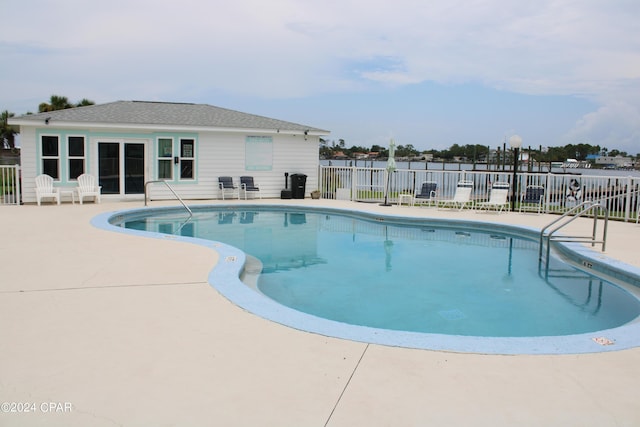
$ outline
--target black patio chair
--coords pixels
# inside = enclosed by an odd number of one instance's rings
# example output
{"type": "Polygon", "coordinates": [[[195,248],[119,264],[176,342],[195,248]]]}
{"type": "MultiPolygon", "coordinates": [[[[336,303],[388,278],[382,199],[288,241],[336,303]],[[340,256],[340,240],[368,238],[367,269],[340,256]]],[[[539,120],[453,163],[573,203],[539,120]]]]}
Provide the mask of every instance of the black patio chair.
{"type": "Polygon", "coordinates": [[[414,204],[418,204],[435,205],[437,196],[437,182],[431,181],[423,182],[419,192],[414,195],[414,204]]]}
{"type": "Polygon", "coordinates": [[[545,191],[544,187],[537,185],[530,185],[526,187],[525,192],[522,196],[519,208],[519,212],[536,212],[539,214],[541,213],[543,208],[545,191]]]}
{"type": "Polygon", "coordinates": [[[226,194],[231,194],[229,195],[234,196],[240,200],[239,190],[237,186],[236,187],[231,176],[222,176],[218,178],[218,183],[221,194],[222,199],[224,200],[226,194]]]}
{"type": "Polygon", "coordinates": [[[245,201],[247,198],[247,194],[250,193],[254,194],[255,197],[256,193],[261,200],[261,195],[259,186],[254,183],[254,178],[251,176],[241,176],[240,179],[241,185],[241,189],[244,195],[245,201]]]}

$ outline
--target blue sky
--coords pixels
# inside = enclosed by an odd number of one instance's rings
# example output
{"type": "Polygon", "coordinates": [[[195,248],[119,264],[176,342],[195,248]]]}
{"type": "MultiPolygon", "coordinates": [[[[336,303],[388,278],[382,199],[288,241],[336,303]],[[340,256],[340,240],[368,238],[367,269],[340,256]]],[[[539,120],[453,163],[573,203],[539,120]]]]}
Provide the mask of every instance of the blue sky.
{"type": "Polygon", "coordinates": [[[636,0],[541,0],[534,2],[494,0],[457,1],[453,0],[321,0],[210,0],[156,1],[140,0],[97,2],[82,0],[2,0],[3,10],[9,12],[0,31],[0,108],[19,114],[33,111],[53,94],[66,96],[73,102],[86,98],[101,103],[124,99],[205,103],[331,130],[330,140],[344,139],[347,146],[387,145],[390,138],[403,145],[411,144],[419,150],[447,148],[453,144],[479,144],[497,147],[514,132],[522,136],[524,146],[556,146],[584,143],[640,154],[640,2],[636,0]]]}

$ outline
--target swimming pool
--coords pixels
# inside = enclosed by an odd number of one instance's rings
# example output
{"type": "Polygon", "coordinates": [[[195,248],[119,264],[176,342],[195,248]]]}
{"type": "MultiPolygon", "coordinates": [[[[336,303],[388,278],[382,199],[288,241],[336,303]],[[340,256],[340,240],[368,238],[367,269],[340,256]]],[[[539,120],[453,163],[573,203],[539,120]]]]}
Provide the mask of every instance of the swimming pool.
{"type": "Polygon", "coordinates": [[[460,222],[439,223],[353,214],[331,210],[244,207],[240,208],[199,208],[194,211],[196,219],[185,222],[185,214],[175,209],[143,210],[115,215],[115,223],[125,224],[131,232],[159,232],[190,239],[194,236],[213,240],[205,245],[230,244],[215,247],[227,253],[212,273],[210,280],[219,291],[239,305],[262,316],[297,328],[351,339],[412,347],[485,352],[556,352],[568,347],[566,337],[581,337],[583,351],[572,348],[569,352],[600,351],[593,341],[599,331],[608,330],[607,338],[615,340],[617,350],[627,341],[613,338],[612,333],[638,316],[638,301],[625,290],[585,273],[554,261],[551,275],[541,275],[537,261],[537,244],[529,230],[460,222]],[[244,254],[237,247],[260,260],[262,273],[256,279],[255,286],[260,292],[238,285],[239,264],[244,264],[244,254]],[[531,281],[543,282],[532,286],[531,281]]]}

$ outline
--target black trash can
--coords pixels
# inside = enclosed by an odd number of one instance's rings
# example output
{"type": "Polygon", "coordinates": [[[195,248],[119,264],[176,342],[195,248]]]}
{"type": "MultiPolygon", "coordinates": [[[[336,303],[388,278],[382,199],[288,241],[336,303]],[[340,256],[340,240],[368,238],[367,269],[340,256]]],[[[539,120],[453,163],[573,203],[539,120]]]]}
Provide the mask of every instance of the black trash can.
{"type": "Polygon", "coordinates": [[[292,199],[305,199],[305,193],[306,181],[307,175],[303,174],[290,174],[291,183],[292,199]]]}

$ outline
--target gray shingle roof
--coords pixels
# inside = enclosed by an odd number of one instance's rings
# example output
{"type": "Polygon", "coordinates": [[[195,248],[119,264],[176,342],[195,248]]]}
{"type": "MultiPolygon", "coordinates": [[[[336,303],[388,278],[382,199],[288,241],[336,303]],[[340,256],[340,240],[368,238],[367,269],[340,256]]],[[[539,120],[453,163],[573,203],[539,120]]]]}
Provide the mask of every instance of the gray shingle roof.
{"type": "Polygon", "coordinates": [[[118,101],[110,103],[60,110],[17,117],[14,120],[41,122],[48,118],[53,122],[66,122],[103,124],[185,126],[217,128],[267,129],[279,129],[285,131],[308,131],[321,134],[330,132],[305,125],[235,111],[205,104],[135,101],[118,101]]]}

